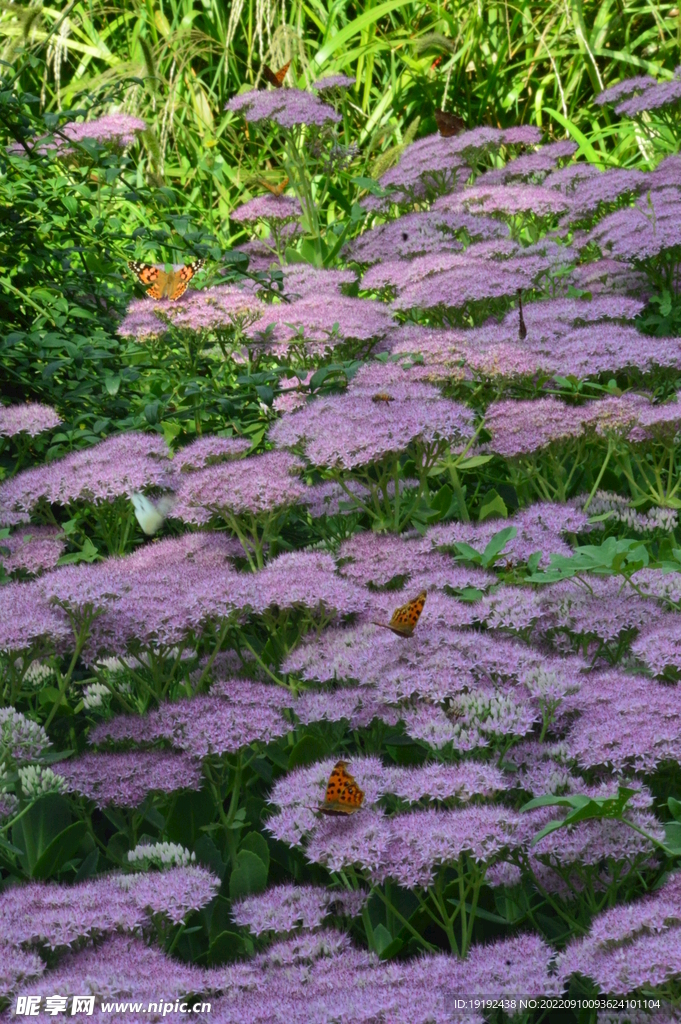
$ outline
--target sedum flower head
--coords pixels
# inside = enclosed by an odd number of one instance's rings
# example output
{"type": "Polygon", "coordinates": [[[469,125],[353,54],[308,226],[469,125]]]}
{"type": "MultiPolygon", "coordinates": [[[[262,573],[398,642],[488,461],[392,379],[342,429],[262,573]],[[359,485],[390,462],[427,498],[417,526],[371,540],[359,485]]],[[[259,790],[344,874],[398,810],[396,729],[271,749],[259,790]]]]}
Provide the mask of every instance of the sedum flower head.
{"type": "Polygon", "coordinates": [[[62,421],[56,411],[49,406],[38,403],[27,403],[20,405],[0,406],[0,436],[12,437],[22,433],[25,433],[32,437],[58,426],[62,421]]]}

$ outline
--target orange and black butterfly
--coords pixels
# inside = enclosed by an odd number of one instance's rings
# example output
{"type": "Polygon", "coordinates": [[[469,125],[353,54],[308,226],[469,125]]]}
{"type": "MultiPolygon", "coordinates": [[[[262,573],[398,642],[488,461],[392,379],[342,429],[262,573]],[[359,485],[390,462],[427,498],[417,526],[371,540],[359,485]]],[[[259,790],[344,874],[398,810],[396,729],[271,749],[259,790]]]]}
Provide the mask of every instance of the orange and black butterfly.
{"type": "Polygon", "coordinates": [[[262,74],[266,81],[275,88],[282,88],[285,77],[291,64],[290,60],[277,71],[273,72],[269,66],[265,64],[262,67],[262,74]]]}
{"type": "Polygon", "coordinates": [[[389,403],[394,401],[394,397],[386,392],[380,392],[372,396],[372,402],[377,403],[389,403]]]}
{"type": "Polygon", "coordinates": [[[258,183],[264,187],[275,196],[280,196],[283,192],[289,183],[288,177],[285,177],[281,183],[275,186],[262,179],[258,179],[258,183]]]}
{"type": "Polygon", "coordinates": [[[465,130],[465,123],[459,116],[439,110],[435,110],[435,118],[439,132],[444,137],[453,137],[465,130]]]}
{"type": "Polygon", "coordinates": [[[519,339],[524,340],[527,336],[527,330],[523,315],[522,304],[522,290],[518,288],[519,326],[519,339]]]}
{"type": "Polygon", "coordinates": [[[160,267],[136,261],[129,261],[128,265],[144,286],[152,285],[146,289],[148,295],[155,299],[167,298],[172,301],[179,299],[185,292],[189,282],[201,269],[205,265],[205,260],[199,259],[193,263],[185,265],[168,273],[160,267]]]}
{"type": "Polygon", "coordinates": [[[345,816],[356,812],[361,808],[365,795],[347,769],[348,762],[340,759],[335,765],[328,780],[324,802],[317,808],[320,812],[328,816],[345,816]]]}
{"type": "Polygon", "coordinates": [[[424,607],[427,595],[426,591],[421,591],[415,598],[406,604],[397,608],[394,612],[388,624],[372,620],[373,624],[389,629],[397,635],[403,638],[408,638],[412,636],[424,607]]]}

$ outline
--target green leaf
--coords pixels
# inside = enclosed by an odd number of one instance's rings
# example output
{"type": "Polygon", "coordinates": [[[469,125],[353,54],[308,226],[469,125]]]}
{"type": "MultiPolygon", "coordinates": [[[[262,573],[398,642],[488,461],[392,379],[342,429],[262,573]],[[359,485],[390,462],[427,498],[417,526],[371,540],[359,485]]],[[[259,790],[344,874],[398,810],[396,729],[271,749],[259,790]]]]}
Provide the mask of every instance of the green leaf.
{"type": "Polygon", "coordinates": [[[267,842],[262,834],[253,830],[245,836],[241,842],[240,846],[240,850],[247,850],[257,855],[269,871],[270,856],[269,848],[267,842]]]}
{"type": "Polygon", "coordinates": [[[496,490],[491,490],[486,496],[484,501],[479,510],[479,521],[483,521],[488,518],[496,516],[503,518],[508,518],[508,509],[502,497],[498,494],[496,490]]]}
{"type": "Polygon", "coordinates": [[[195,843],[194,850],[198,862],[209,868],[215,874],[222,880],[226,869],[226,866],[218,849],[212,838],[208,835],[204,833],[195,843]]]}
{"type": "Polygon", "coordinates": [[[393,937],[388,929],[381,922],[373,929],[374,945],[380,957],[388,949],[393,942],[393,937]]]}
{"type": "Polygon", "coordinates": [[[353,19],[339,31],[323,44],[315,56],[314,61],[318,68],[323,66],[330,57],[339,49],[347,49],[347,44],[354,36],[359,35],[372,24],[376,24],[393,11],[412,1],[410,0],[386,0],[388,1],[366,11],[361,15],[353,19]]]}
{"type": "Polygon", "coordinates": [[[109,395],[114,396],[117,394],[120,387],[121,381],[120,375],[111,376],[105,377],[104,382],[105,388],[109,395]]]}
{"type": "Polygon", "coordinates": [[[476,455],[464,459],[455,463],[456,470],[467,470],[477,468],[487,463],[495,457],[491,455],[476,455]]]}
{"type": "Polygon", "coordinates": [[[71,813],[69,805],[65,798],[57,794],[48,794],[35,802],[12,828],[12,843],[22,851],[20,860],[25,870],[33,877],[33,872],[52,842],[60,836],[71,825],[71,813]]]}
{"type": "Polygon", "coordinates": [[[32,878],[44,880],[58,873],[64,864],[74,856],[87,833],[87,824],[82,821],[77,821],[65,829],[52,841],[39,858],[32,871],[32,878]]]}
{"type": "Polygon", "coordinates": [[[506,527],[494,535],[486,546],[482,554],[482,564],[489,567],[499,556],[508,542],[516,536],[518,530],[514,527],[506,527]]]}
{"type": "Polygon", "coordinates": [[[603,165],[603,160],[583,133],[579,130],[575,124],[562,114],[549,106],[543,106],[542,110],[554,117],[563,128],[568,131],[572,138],[578,143],[580,150],[585,156],[589,162],[601,168],[603,165]]]}
{"type": "Polygon", "coordinates": [[[241,850],[237,855],[236,865],[231,874],[229,882],[229,893],[232,900],[238,899],[264,890],[267,884],[268,869],[259,856],[248,850],[241,850]]]}
{"type": "Polygon", "coordinates": [[[681,856],[681,822],[676,821],[665,823],[665,844],[673,856],[681,856]]]}
{"type": "Polygon", "coordinates": [[[306,733],[295,745],[291,750],[288,762],[288,769],[308,765],[323,759],[327,751],[327,744],[323,742],[321,738],[306,733]]]}
{"type": "Polygon", "coordinates": [[[215,804],[209,791],[205,789],[197,792],[191,791],[182,792],[177,797],[165,824],[166,832],[170,840],[193,850],[197,841],[202,834],[201,829],[213,821],[215,814],[215,804]]]}
{"type": "Polygon", "coordinates": [[[675,820],[681,822],[681,801],[678,800],[672,797],[669,797],[667,803],[668,808],[670,812],[675,820]]]}
{"type": "Polygon", "coordinates": [[[235,931],[225,930],[218,935],[211,943],[209,948],[207,960],[208,964],[214,966],[237,959],[245,952],[243,937],[235,931]]]}

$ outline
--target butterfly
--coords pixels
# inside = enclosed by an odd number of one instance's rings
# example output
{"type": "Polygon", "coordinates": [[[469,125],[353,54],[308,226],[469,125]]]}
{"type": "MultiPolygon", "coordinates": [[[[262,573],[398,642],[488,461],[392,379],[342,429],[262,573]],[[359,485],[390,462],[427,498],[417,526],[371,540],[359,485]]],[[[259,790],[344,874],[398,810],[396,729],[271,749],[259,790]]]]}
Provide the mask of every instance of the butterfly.
{"type": "Polygon", "coordinates": [[[440,134],[444,137],[450,137],[455,136],[465,130],[465,123],[459,116],[439,110],[435,110],[435,117],[436,123],[440,134]]]}
{"type": "Polygon", "coordinates": [[[523,315],[522,306],[522,290],[518,288],[519,328],[519,339],[524,340],[527,336],[527,330],[523,315]]]}
{"type": "Polygon", "coordinates": [[[129,261],[128,265],[144,286],[151,285],[147,290],[147,294],[155,299],[167,298],[172,301],[179,299],[185,292],[189,282],[195,274],[199,272],[205,264],[205,260],[199,259],[193,263],[185,265],[168,273],[156,266],[136,261],[129,261]]]}
{"type": "Polygon", "coordinates": [[[152,536],[161,528],[167,515],[171,512],[176,500],[172,495],[163,496],[155,504],[142,493],[137,492],[132,495],[131,499],[135,512],[135,516],[141,528],[146,535],[152,536]]]}
{"type": "Polygon", "coordinates": [[[281,88],[291,63],[290,59],[286,64],[281,67],[277,72],[273,72],[268,65],[264,64],[262,67],[262,73],[265,80],[275,88],[281,88]]]}
{"type": "Polygon", "coordinates": [[[288,177],[285,177],[281,183],[275,186],[270,184],[262,179],[258,179],[258,183],[260,184],[276,196],[280,196],[289,183],[288,177]]]}
{"type": "Polygon", "coordinates": [[[427,595],[426,591],[421,591],[415,598],[406,604],[397,608],[394,612],[389,623],[385,623],[372,620],[373,624],[389,629],[397,635],[403,638],[411,637],[417,624],[424,607],[427,595]]]}
{"type": "Polygon", "coordinates": [[[372,402],[377,403],[382,402],[389,403],[394,401],[394,397],[389,394],[385,392],[380,392],[372,396],[372,402]]]}
{"type": "Polygon", "coordinates": [[[365,795],[347,769],[348,762],[340,759],[335,765],[328,780],[324,802],[317,808],[320,812],[328,816],[345,816],[356,812],[361,808],[365,795]]]}

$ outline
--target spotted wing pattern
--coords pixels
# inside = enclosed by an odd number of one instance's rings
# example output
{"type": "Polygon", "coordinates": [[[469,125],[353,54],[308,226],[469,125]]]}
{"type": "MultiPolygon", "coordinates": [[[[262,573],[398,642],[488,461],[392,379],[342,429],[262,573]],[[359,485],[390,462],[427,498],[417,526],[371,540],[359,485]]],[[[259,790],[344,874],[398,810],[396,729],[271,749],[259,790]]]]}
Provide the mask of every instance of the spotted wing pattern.
{"type": "Polygon", "coordinates": [[[281,88],[283,84],[286,75],[291,64],[289,60],[285,65],[275,72],[267,65],[263,65],[262,70],[263,76],[267,82],[276,88],[281,88]]]}
{"type": "Polygon", "coordinates": [[[462,119],[456,115],[451,114],[440,110],[435,110],[435,118],[439,132],[444,137],[450,137],[458,135],[465,129],[465,125],[462,119]]]}
{"type": "Polygon", "coordinates": [[[361,808],[364,798],[364,794],[353,777],[347,770],[348,761],[339,760],[335,765],[328,780],[324,802],[319,807],[319,811],[328,816],[344,816],[354,813],[361,808]]]}
{"type": "Polygon", "coordinates": [[[143,285],[147,286],[147,294],[154,299],[168,298],[172,301],[179,299],[184,293],[190,280],[203,266],[205,261],[201,259],[168,273],[156,266],[136,261],[129,261],[128,266],[137,276],[143,285]]]}
{"type": "Polygon", "coordinates": [[[400,637],[407,638],[412,636],[424,607],[427,595],[426,591],[422,591],[412,600],[406,604],[397,608],[393,614],[389,623],[384,623],[375,621],[374,624],[387,628],[400,637]]]}

